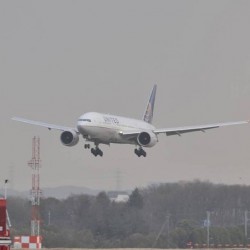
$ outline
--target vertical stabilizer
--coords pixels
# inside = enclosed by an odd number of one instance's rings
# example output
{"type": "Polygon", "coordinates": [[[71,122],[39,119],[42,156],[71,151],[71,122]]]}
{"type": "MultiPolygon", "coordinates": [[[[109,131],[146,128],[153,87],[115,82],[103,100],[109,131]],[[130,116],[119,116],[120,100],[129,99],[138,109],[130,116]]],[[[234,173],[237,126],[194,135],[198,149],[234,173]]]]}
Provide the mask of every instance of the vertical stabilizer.
{"type": "Polygon", "coordinates": [[[155,97],[156,93],[157,85],[154,85],[154,86],[151,93],[148,104],[147,104],[145,112],[143,118],[144,121],[148,123],[152,123],[153,117],[154,105],[155,101],[155,97]]]}

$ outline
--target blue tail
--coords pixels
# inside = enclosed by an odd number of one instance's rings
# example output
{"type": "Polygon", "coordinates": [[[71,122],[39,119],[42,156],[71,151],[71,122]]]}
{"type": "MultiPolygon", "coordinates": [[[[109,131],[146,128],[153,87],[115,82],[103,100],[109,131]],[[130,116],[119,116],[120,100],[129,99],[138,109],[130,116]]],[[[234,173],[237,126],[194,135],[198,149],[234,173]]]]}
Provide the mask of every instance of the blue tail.
{"type": "Polygon", "coordinates": [[[144,121],[151,124],[153,119],[153,114],[154,108],[155,98],[157,86],[158,85],[154,85],[153,89],[152,90],[148,104],[147,104],[145,112],[143,118],[144,121]]]}

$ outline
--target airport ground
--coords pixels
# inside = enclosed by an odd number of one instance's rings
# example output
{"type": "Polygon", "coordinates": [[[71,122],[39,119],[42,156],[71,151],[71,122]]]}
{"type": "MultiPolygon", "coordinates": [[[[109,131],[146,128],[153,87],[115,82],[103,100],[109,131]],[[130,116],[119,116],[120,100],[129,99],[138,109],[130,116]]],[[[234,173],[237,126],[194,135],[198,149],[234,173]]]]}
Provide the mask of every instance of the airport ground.
{"type": "MultiPolygon", "coordinates": [[[[165,249],[155,248],[113,248],[109,249],[105,248],[101,249],[102,248],[98,248],[98,250],[154,250],[152,249],[161,250],[167,250],[164,248],[165,249]]],[[[93,248],[43,248],[43,250],[93,250],[93,248]]],[[[248,248],[215,248],[218,250],[246,250],[250,248],[248,248]]],[[[196,248],[194,249],[201,250],[207,250],[212,248],[196,248]]],[[[174,248],[176,249],[167,249],[170,250],[182,250],[180,249],[174,248]]],[[[24,249],[10,249],[13,250],[26,250],[24,249]]]]}

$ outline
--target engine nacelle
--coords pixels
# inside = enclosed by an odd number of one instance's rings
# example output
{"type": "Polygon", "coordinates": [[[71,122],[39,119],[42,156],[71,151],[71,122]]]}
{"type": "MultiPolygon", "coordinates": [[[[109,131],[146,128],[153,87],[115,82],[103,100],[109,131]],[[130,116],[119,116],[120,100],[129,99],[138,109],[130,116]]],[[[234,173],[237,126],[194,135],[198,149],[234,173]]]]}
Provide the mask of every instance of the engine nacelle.
{"type": "Polygon", "coordinates": [[[68,146],[73,146],[77,144],[79,140],[79,135],[73,130],[69,130],[71,131],[65,131],[62,133],[60,138],[63,145],[68,146]]]}
{"type": "Polygon", "coordinates": [[[156,135],[154,133],[150,132],[140,132],[142,133],[138,134],[137,139],[137,143],[141,146],[147,147],[151,147],[155,145],[158,141],[158,139],[156,135]]]}

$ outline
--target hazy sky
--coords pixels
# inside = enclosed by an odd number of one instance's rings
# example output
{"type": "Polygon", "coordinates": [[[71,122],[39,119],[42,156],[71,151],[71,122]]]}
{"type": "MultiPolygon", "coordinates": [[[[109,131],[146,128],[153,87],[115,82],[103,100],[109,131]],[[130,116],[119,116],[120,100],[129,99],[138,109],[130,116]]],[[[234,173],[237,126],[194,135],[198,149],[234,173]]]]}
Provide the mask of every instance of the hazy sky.
{"type": "Polygon", "coordinates": [[[167,137],[163,135],[159,136],[160,141],[154,148],[146,149],[148,157],[139,159],[134,153],[134,145],[121,145],[101,146],[105,156],[95,158],[90,152],[84,149],[84,142],[82,138],[76,147],[66,147],[61,144],[59,132],[11,121],[13,115],[62,125],[75,126],[77,118],[88,110],[141,118],[153,84],[157,83],[158,87],[153,124],[159,127],[170,127],[242,120],[250,118],[250,34],[249,30],[250,18],[250,1],[211,0],[207,1],[197,0],[148,1],[144,0],[108,1],[16,1],[2,0],[0,4],[0,99],[1,121],[0,125],[1,137],[1,167],[0,188],[5,178],[14,177],[12,186],[17,189],[23,190],[31,188],[31,172],[26,162],[31,159],[31,141],[33,136],[40,136],[42,162],[41,187],[53,187],[63,185],[74,185],[108,190],[116,188],[117,171],[120,172],[120,185],[122,189],[146,186],[152,183],[199,179],[217,183],[240,184],[250,185],[250,125],[235,126],[198,133],[167,137]]]}

